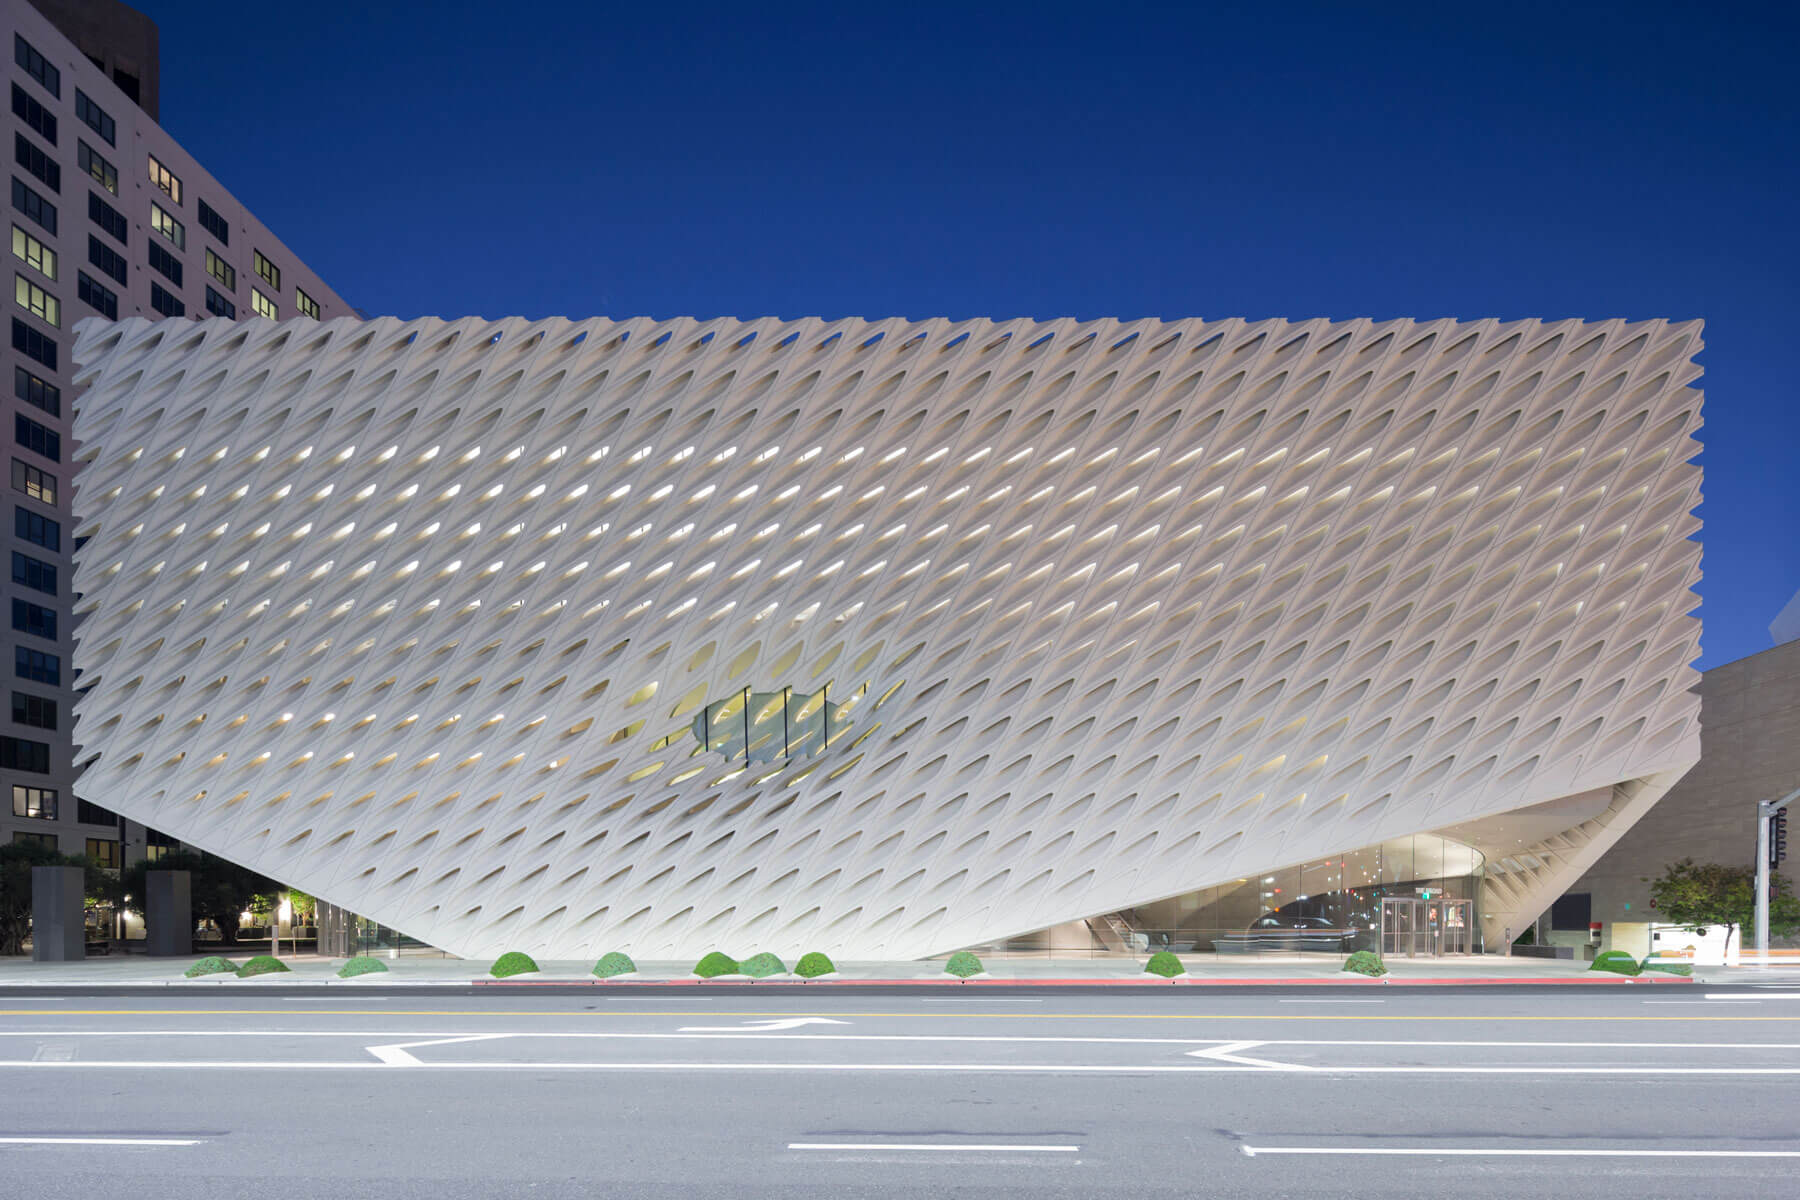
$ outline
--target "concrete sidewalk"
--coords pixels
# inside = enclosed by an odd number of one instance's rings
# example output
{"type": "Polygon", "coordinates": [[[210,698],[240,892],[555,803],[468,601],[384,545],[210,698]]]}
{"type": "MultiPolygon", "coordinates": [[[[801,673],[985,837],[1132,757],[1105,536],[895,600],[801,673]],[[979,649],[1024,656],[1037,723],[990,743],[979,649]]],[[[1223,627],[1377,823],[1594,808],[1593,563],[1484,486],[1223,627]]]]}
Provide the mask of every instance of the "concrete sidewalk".
{"type": "MultiPolygon", "coordinates": [[[[182,973],[199,958],[104,957],[74,963],[40,964],[24,958],[0,958],[0,992],[16,988],[91,987],[259,988],[272,986],[391,987],[510,987],[579,983],[618,988],[696,984],[690,962],[644,961],[633,978],[604,982],[593,979],[591,961],[542,961],[539,972],[497,982],[488,976],[489,961],[408,955],[382,960],[389,970],[340,981],[334,972],[346,960],[303,954],[283,957],[291,970],[242,980],[227,974],[187,980],[182,973]]],[[[1343,971],[1339,956],[1217,957],[1209,954],[1182,957],[1190,974],[1172,986],[1293,985],[1485,985],[1557,983],[1599,985],[1634,982],[1619,976],[1587,970],[1586,962],[1493,956],[1388,961],[1389,975],[1377,981],[1343,971]]],[[[895,984],[1044,986],[1165,985],[1160,978],[1143,973],[1145,959],[1121,956],[1104,958],[984,957],[986,975],[964,983],[944,973],[942,960],[843,962],[835,979],[806,981],[787,975],[754,982],[765,987],[848,987],[895,984]]],[[[1692,982],[1731,983],[1800,981],[1800,973],[1702,967],[1692,982]]],[[[248,945],[231,949],[227,956],[239,964],[268,948],[248,945]]],[[[1684,977],[1651,972],[1637,978],[1639,983],[1689,983],[1684,977]]],[[[749,982],[742,977],[727,977],[698,986],[719,986],[749,982]]]]}

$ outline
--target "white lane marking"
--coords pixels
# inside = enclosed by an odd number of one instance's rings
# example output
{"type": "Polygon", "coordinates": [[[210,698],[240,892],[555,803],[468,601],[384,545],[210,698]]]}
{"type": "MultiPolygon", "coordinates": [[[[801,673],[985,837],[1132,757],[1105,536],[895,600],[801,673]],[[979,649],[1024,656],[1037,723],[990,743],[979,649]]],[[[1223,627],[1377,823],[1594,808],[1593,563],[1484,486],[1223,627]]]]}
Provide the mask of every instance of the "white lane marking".
{"type": "Polygon", "coordinates": [[[847,1025],[851,1022],[825,1018],[808,1017],[754,1021],[731,1027],[680,1027],[679,1033],[728,1033],[767,1032],[794,1029],[810,1025],[847,1025]]]}
{"type": "Polygon", "coordinates": [[[1800,999],[1800,992],[1783,992],[1763,991],[1754,996],[1742,996],[1737,994],[1717,993],[1705,993],[1705,998],[1711,1000],[1747,1000],[1776,999],[1800,999]]]}
{"type": "Polygon", "coordinates": [[[1244,1056],[1236,1052],[1254,1048],[1267,1043],[1260,1041],[1236,1041],[1210,1048],[1186,1052],[1188,1056],[1278,1071],[1305,1071],[1313,1069],[1303,1065],[1279,1062],[1244,1056]]]}
{"type": "Polygon", "coordinates": [[[35,1061],[67,1061],[74,1056],[74,1045],[67,1042],[44,1042],[38,1046],[33,1055],[35,1061]]]}
{"type": "Polygon", "coordinates": [[[789,1143],[786,1149],[809,1151],[827,1150],[848,1151],[932,1151],[953,1152],[968,1151],[991,1152],[1079,1152],[1080,1146],[1070,1145],[949,1144],[847,1143],[789,1143]]]}
{"type": "Polygon", "coordinates": [[[1043,999],[1029,998],[990,998],[976,997],[974,998],[920,998],[923,1003],[1030,1003],[1034,1004],[1043,1003],[1043,999]]]}
{"type": "MultiPolygon", "coordinates": [[[[652,1040],[704,1041],[759,1040],[810,1042],[1042,1043],[1054,1044],[1222,1046],[1241,1040],[1232,1038],[1114,1037],[1066,1035],[1011,1035],[768,1033],[751,1030],[716,1033],[609,1031],[552,1031],[528,1029],[497,1032],[379,1030],[375,1031],[198,1030],[57,1030],[55,1037],[151,1038],[230,1037],[288,1038],[317,1037],[370,1040],[400,1037],[406,1041],[382,1045],[410,1046],[487,1039],[652,1040]]],[[[1572,1041],[1321,1039],[1264,1039],[1244,1044],[1275,1046],[1558,1048],[1589,1049],[1800,1050],[1800,1042],[1628,1042],[1572,1041]]],[[[0,1031],[0,1037],[44,1037],[42,1030],[35,1033],[0,1031]]]]}
{"type": "Polygon", "coordinates": [[[196,1137],[0,1137],[0,1146],[198,1146],[201,1140],[196,1137]]]}
{"type": "Polygon", "coordinates": [[[1281,999],[1277,1002],[1288,1004],[1383,1004],[1387,1001],[1380,999],[1281,999]]]}
{"type": "Polygon", "coordinates": [[[1364,1156],[1563,1157],[1681,1158],[1800,1158],[1800,1151],[1744,1150],[1654,1150],[1648,1149],[1486,1148],[1372,1147],[1254,1147],[1245,1145],[1240,1148],[1246,1156],[1287,1155],[1359,1155],[1364,1156]]]}
{"type": "Polygon", "coordinates": [[[1722,1000],[1666,1000],[1646,999],[1641,1003],[1653,1005],[1657,1004],[1717,1006],[1721,1004],[1728,1006],[1745,1002],[1756,1003],[1756,998],[1722,1000]]]}
{"type": "Polygon", "coordinates": [[[1240,1065],[1066,1064],[716,1062],[550,1062],[526,1060],[426,1062],[390,1062],[205,1060],[103,1060],[56,1062],[0,1059],[0,1070],[15,1068],[133,1070],[389,1070],[399,1067],[426,1070],[531,1070],[650,1071],[849,1072],[1108,1074],[1272,1073],[1271,1068],[1306,1069],[1317,1076],[1351,1076],[1375,1074],[1464,1075],[1800,1076],[1800,1067],[1712,1067],[1388,1066],[1327,1065],[1302,1068],[1295,1064],[1240,1065]]]}
{"type": "Polygon", "coordinates": [[[436,1039],[366,1047],[367,1051],[384,1065],[398,1067],[413,1067],[426,1065],[407,1051],[413,1048],[440,1045],[505,1039],[511,1035],[503,1033],[448,1037],[436,1039]]]}

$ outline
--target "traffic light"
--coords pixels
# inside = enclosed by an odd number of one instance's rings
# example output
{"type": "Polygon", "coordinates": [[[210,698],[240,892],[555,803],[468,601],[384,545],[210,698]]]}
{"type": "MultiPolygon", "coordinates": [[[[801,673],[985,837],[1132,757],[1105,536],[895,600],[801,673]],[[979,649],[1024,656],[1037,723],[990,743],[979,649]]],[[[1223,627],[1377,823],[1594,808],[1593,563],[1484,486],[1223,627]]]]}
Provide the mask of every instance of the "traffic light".
{"type": "Polygon", "coordinates": [[[1777,810],[1770,818],[1770,864],[1772,868],[1780,867],[1786,856],[1787,828],[1787,808],[1777,810]]]}

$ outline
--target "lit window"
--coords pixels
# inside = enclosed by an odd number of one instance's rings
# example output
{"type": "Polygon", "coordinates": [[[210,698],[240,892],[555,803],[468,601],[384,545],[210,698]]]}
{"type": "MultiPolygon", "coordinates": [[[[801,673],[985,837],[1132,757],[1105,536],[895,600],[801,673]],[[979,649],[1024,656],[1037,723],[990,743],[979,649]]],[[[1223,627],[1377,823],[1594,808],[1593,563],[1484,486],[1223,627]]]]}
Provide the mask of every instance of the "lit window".
{"type": "Polygon", "coordinates": [[[169,196],[174,203],[178,204],[182,203],[182,181],[154,156],[150,155],[148,159],[148,168],[150,179],[155,186],[169,196]]]}
{"type": "Polygon", "coordinates": [[[54,476],[14,458],[12,462],[12,486],[29,497],[49,505],[54,505],[56,501],[56,480],[54,476]]]}
{"type": "Polygon", "coordinates": [[[298,309],[302,314],[315,320],[320,318],[320,305],[302,289],[296,289],[296,301],[298,309]]]}
{"type": "Polygon", "coordinates": [[[56,820],[58,790],[14,784],[12,788],[14,816],[48,820],[56,820]]]}
{"type": "Polygon", "coordinates": [[[116,196],[118,192],[117,172],[111,163],[95,151],[84,141],[78,141],[80,166],[91,178],[116,196]]]}
{"type": "Polygon", "coordinates": [[[20,306],[54,327],[60,325],[60,309],[58,299],[22,275],[15,275],[15,300],[20,306]]]}
{"type": "Polygon", "coordinates": [[[88,838],[86,842],[86,855],[99,866],[106,869],[118,869],[120,865],[120,844],[117,840],[88,838]]]}
{"type": "Polygon", "coordinates": [[[276,303],[256,288],[252,288],[252,310],[256,315],[273,320],[278,318],[278,311],[276,303]]]}
{"type": "Polygon", "coordinates": [[[164,237],[178,248],[185,248],[185,227],[159,205],[153,202],[151,209],[151,222],[153,229],[164,237]]]}
{"type": "Polygon", "coordinates": [[[235,268],[217,255],[208,247],[205,252],[205,266],[207,274],[218,281],[229,291],[235,291],[235,268]]]}
{"type": "Polygon", "coordinates": [[[253,251],[253,260],[256,274],[278,292],[281,286],[281,273],[279,268],[259,251],[253,251]]]}
{"type": "Polygon", "coordinates": [[[36,238],[14,224],[12,228],[12,251],[16,257],[53,281],[57,276],[57,261],[55,253],[36,238]]]}

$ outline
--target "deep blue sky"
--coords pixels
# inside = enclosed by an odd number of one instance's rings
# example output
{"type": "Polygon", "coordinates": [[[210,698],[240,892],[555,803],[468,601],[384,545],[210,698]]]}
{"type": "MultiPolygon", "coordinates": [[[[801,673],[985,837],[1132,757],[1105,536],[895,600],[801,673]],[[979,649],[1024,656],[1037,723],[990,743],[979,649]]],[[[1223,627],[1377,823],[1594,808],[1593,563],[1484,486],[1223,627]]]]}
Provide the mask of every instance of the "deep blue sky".
{"type": "Polygon", "coordinates": [[[1800,585],[1800,408],[1792,384],[1800,281],[1796,22],[1784,7],[1621,5],[1081,4],[612,6],[602,3],[245,4],[139,0],[163,31],[163,124],[342,294],[372,314],[634,316],[1701,317],[1706,320],[1705,666],[1768,647],[1767,623],[1800,585]]]}

